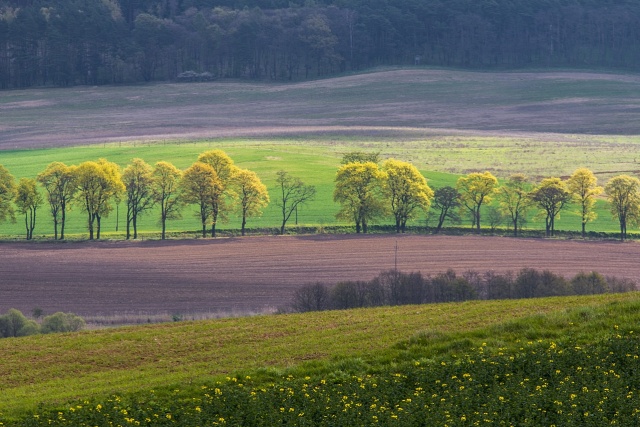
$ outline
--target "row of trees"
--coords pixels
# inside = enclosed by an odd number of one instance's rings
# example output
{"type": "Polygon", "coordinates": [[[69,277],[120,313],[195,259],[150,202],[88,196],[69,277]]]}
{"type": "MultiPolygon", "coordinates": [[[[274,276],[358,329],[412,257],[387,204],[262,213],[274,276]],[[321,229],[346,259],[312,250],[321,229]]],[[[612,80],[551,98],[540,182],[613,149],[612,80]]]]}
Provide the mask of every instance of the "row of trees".
{"type": "MultiPolygon", "coordinates": [[[[84,162],[76,166],[68,166],[60,162],[53,162],[34,179],[22,177],[16,186],[13,176],[0,164],[0,221],[15,217],[14,204],[24,217],[27,239],[32,239],[38,210],[47,201],[53,221],[54,239],[64,239],[67,213],[71,205],[79,206],[86,215],[89,239],[100,238],[102,217],[107,217],[114,209],[114,204],[124,201],[126,208],[126,238],[138,238],[138,218],[154,206],[160,207],[159,222],[162,228],[162,239],[166,238],[166,224],[168,220],[178,218],[184,205],[197,205],[202,228],[202,237],[206,236],[208,226],[212,237],[216,237],[216,225],[232,211],[237,212],[241,218],[241,231],[244,236],[248,218],[261,215],[261,211],[270,201],[267,189],[255,173],[235,166],[233,160],[221,150],[212,150],[201,154],[193,165],[182,171],[167,161],[161,161],[152,167],[140,159],[134,159],[122,172],[116,164],[103,159],[84,162]],[[37,183],[43,187],[46,197],[41,196],[37,183]]],[[[282,233],[294,209],[315,197],[315,187],[306,185],[300,180],[283,171],[279,171],[277,181],[280,193],[277,203],[282,213],[282,233]]]]}
{"type": "Polygon", "coordinates": [[[267,0],[0,0],[0,88],[42,85],[106,84],[187,78],[238,77],[258,79],[299,79],[381,65],[421,64],[474,67],[571,66],[594,66],[636,68],[640,62],[640,5],[633,1],[548,0],[544,2],[520,0],[463,0],[452,2],[436,0],[267,0]]]}
{"type": "Polygon", "coordinates": [[[499,216],[508,218],[516,237],[527,220],[527,216],[532,209],[537,209],[537,216],[545,219],[546,236],[553,236],[555,231],[555,221],[569,204],[576,206],[581,219],[581,233],[585,237],[587,224],[596,219],[595,206],[597,198],[605,191],[613,217],[619,221],[621,240],[626,239],[628,225],[640,222],[640,179],[626,175],[616,176],[609,180],[604,189],[597,185],[597,179],[593,172],[586,168],[578,168],[566,181],[556,177],[546,178],[536,185],[530,182],[524,174],[511,175],[501,187],[497,178],[489,172],[480,173],[476,172],[459,178],[455,187],[445,186],[432,191],[419,171],[411,164],[391,159],[386,161],[379,168],[377,155],[368,155],[361,153],[352,153],[343,159],[344,165],[337,171],[334,200],[342,205],[336,217],[354,221],[357,232],[367,233],[367,223],[374,219],[390,215],[394,218],[397,232],[404,232],[407,220],[428,214],[432,204],[437,217],[436,233],[440,231],[446,219],[458,223],[461,214],[468,214],[475,229],[480,233],[483,208],[497,198],[499,209],[490,212],[491,217],[499,216]]]}
{"type": "MultiPolygon", "coordinates": [[[[397,233],[405,231],[409,221],[433,215],[437,222],[435,233],[439,232],[447,220],[456,224],[464,214],[470,218],[472,227],[479,233],[485,213],[492,228],[506,217],[517,237],[533,210],[539,219],[544,218],[547,237],[555,234],[555,222],[568,206],[574,206],[581,219],[582,235],[586,235],[586,225],[596,219],[595,207],[597,198],[605,192],[613,217],[619,221],[621,240],[627,239],[627,226],[640,222],[640,179],[626,175],[612,177],[604,188],[597,185],[597,178],[590,169],[580,168],[565,180],[556,177],[544,178],[536,185],[521,174],[512,175],[500,185],[497,178],[489,172],[475,172],[459,178],[455,187],[445,186],[432,191],[423,175],[410,163],[392,159],[380,163],[379,154],[352,152],[345,155],[335,177],[334,201],[340,205],[336,218],[354,223],[357,233],[367,233],[371,221],[392,217],[397,233]]],[[[100,238],[102,218],[108,216],[120,202],[124,202],[126,209],[126,238],[138,238],[138,218],[154,207],[159,208],[159,222],[164,240],[167,220],[179,218],[185,205],[195,205],[203,236],[216,236],[217,225],[233,212],[241,216],[240,233],[245,235],[248,218],[259,216],[270,201],[269,191],[254,172],[237,167],[229,156],[221,150],[212,150],[201,154],[195,163],[183,171],[163,160],[152,167],[140,159],[134,159],[122,172],[117,165],[104,159],[84,162],[74,167],[54,161],[34,179],[23,178],[16,184],[12,175],[0,164],[0,220],[15,219],[14,205],[23,217],[27,239],[32,239],[38,210],[47,201],[53,221],[54,239],[64,239],[67,212],[71,205],[79,206],[85,214],[89,239],[100,238]],[[44,188],[44,198],[37,184],[44,188]]],[[[287,222],[297,208],[315,198],[316,189],[285,171],[276,173],[275,199],[281,215],[280,233],[284,234],[287,222]]]]}
{"type": "Polygon", "coordinates": [[[301,312],[397,305],[454,302],[480,299],[482,300],[536,298],[552,296],[585,295],[636,291],[636,284],[630,280],[603,276],[596,272],[580,272],[569,280],[550,271],[539,271],[529,268],[525,268],[516,273],[510,272],[502,274],[491,271],[483,273],[468,271],[462,275],[457,275],[452,269],[428,278],[418,272],[404,273],[394,270],[386,271],[369,281],[346,281],[331,285],[320,283],[309,284],[296,290],[293,296],[291,307],[294,311],[301,312]]]}

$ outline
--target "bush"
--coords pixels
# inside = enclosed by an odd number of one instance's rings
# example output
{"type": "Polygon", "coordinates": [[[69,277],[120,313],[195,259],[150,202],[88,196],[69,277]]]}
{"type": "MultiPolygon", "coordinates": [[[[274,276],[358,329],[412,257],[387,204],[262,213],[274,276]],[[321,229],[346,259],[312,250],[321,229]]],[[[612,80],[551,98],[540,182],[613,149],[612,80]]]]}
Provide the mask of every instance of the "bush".
{"type": "Polygon", "coordinates": [[[304,286],[295,291],[294,296],[294,300],[291,307],[297,312],[320,311],[329,309],[330,296],[327,287],[321,283],[316,283],[314,284],[304,286]]]}
{"type": "Polygon", "coordinates": [[[57,312],[43,319],[41,327],[41,332],[45,334],[57,332],[73,332],[81,330],[85,327],[85,321],[80,317],[72,313],[57,312]]]}
{"type": "Polygon", "coordinates": [[[16,336],[20,337],[39,334],[40,332],[40,327],[36,321],[28,319],[24,325],[17,331],[17,335],[16,336]]]}
{"type": "Polygon", "coordinates": [[[0,337],[15,337],[19,336],[19,331],[27,324],[27,319],[19,310],[15,309],[11,309],[4,315],[0,316],[0,337]]]}
{"type": "Polygon", "coordinates": [[[600,294],[607,292],[608,286],[606,279],[603,276],[596,272],[584,273],[586,272],[579,272],[571,281],[571,286],[573,294],[578,295],[600,294]]]}

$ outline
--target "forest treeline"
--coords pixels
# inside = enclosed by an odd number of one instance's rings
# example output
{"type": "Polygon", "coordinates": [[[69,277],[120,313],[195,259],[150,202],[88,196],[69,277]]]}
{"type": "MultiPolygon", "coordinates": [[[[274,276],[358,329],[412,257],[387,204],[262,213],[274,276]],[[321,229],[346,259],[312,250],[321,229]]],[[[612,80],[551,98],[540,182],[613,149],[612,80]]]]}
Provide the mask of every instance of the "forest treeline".
{"type": "Polygon", "coordinates": [[[239,78],[281,80],[298,80],[383,65],[417,65],[472,67],[519,67],[534,66],[599,67],[636,69],[640,63],[640,3],[629,0],[545,0],[465,0],[444,2],[437,0],[169,0],[0,0],[0,89],[47,85],[64,86],[83,84],[93,85],[175,80],[209,80],[215,78],[239,78]]]}

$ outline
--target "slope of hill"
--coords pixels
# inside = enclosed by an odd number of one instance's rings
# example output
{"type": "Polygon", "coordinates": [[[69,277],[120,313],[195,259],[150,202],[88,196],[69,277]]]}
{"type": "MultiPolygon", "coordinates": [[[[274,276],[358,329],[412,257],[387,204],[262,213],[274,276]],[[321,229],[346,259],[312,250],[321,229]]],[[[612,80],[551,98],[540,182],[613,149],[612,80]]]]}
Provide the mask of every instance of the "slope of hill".
{"type": "Polygon", "coordinates": [[[314,136],[326,139],[344,138],[410,140],[445,135],[519,135],[536,132],[541,140],[563,138],[547,134],[639,134],[640,130],[636,112],[640,97],[640,77],[627,74],[558,71],[552,72],[477,72],[419,69],[396,69],[309,82],[287,84],[265,83],[223,83],[159,84],[138,86],[84,87],[64,89],[41,89],[4,92],[0,100],[0,150],[134,140],[192,140],[227,137],[287,137],[314,136]]]}
{"type": "MultiPolygon", "coordinates": [[[[15,419],[35,410],[39,403],[68,411],[67,400],[107,399],[110,394],[146,393],[153,388],[160,397],[180,389],[181,398],[197,392],[202,384],[210,384],[231,375],[252,376],[255,385],[266,384],[289,372],[301,377],[312,376],[317,380],[332,375],[366,375],[404,362],[455,357],[480,346],[487,352],[519,352],[525,341],[564,342],[570,338],[573,345],[586,345],[608,336],[615,330],[633,330],[638,321],[638,294],[628,294],[412,306],[260,317],[199,322],[190,322],[1,340],[0,349],[3,359],[0,369],[1,384],[0,421],[15,419]]],[[[170,397],[174,404],[181,401],[170,397]]]]}

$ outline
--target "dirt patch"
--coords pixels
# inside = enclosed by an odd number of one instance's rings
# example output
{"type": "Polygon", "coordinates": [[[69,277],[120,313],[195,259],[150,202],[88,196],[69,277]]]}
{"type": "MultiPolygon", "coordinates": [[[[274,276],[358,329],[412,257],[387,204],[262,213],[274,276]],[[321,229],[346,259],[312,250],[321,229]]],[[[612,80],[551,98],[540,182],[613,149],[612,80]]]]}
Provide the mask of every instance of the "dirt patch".
{"type": "Polygon", "coordinates": [[[427,276],[451,268],[461,273],[467,270],[506,272],[528,267],[551,270],[569,277],[580,271],[593,271],[638,280],[640,276],[640,245],[632,243],[568,241],[479,237],[413,236],[353,236],[260,237],[207,240],[75,243],[7,243],[0,245],[0,312],[15,307],[29,314],[37,306],[47,313],[62,310],[86,315],[128,313],[158,313],[237,312],[263,310],[286,305],[295,289],[305,284],[318,281],[332,283],[342,280],[367,280],[394,266],[394,246],[398,245],[398,268],[405,272],[420,271],[427,276]]]}

